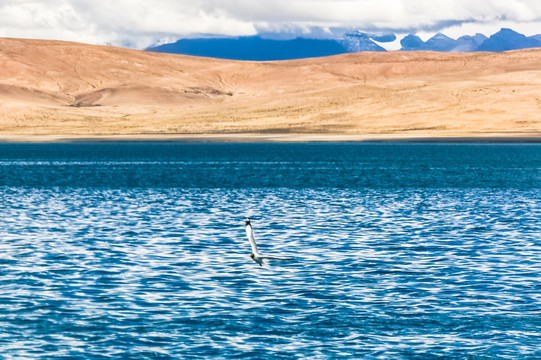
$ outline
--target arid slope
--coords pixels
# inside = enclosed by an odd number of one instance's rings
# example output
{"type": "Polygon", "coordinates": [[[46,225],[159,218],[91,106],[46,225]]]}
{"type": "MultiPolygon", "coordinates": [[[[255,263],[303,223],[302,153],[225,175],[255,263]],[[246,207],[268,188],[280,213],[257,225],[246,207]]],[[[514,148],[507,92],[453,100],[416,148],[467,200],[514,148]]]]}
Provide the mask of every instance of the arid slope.
{"type": "Polygon", "coordinates": [[[531,136],[541,138],[541,49],[498,53],[442,53],[418,52],[362,53],[320,58],[274,62],[244,62],[153,53],[126,49],[55,41],[10,39],[0,38],[0,138],[16,135],[60,135],[69,136],[167,134],[282,134],[342,134],[363,137],[531,136]]]}

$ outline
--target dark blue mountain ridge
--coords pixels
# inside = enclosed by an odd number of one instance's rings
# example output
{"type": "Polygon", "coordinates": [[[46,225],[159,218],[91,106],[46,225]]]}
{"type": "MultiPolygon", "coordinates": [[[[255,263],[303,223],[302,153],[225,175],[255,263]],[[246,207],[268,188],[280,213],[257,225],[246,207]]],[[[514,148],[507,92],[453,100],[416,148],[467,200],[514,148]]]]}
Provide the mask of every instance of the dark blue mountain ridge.
{"type": "Polygon", "coordinates": [[[488,39],[485,35],[478,33],[472,36],[468,35],[462,36],[457,39],[457,46],[451,51],[458,52],[471,52],[476,51],[482,43],[488,39]]]}
{"type": "Polygon", "coordinates": [[[267,39],[257,36],[250,36],[246,37],[224,38],[209,38],[181,39],[174,43],[161,45],[148,48],[147,51],[219,58],[237,60],[247,60],[262,61],[294,59],[335,55],[350,52],[342,44],[335,40],[298,38],[290,40],[275,40],[267,39]]]}
{"type": "Polygon", "coordinates": [[[416,35],[410,34],[406,36],[399,42],[402,46],[401,50],[407,51],[412,50],[424,50],[424,43],[420,37],[416,35]]]}
{"type": "Polygon", "coordinates": [[[527,37],[524,35],[507,28],[503,28],[499,31],[491,36],[478,47],[477,51],[493,51],[497,52],[520,49],[529,48],[541,47],[541,42],[534,37],[527,37]]]}
{"type": "Polygon", "coordinates": [[[371,37],[373,40],[384,43],[396,41],[396,35],[394,34],[373,34],[371,37]]]}
{"type": "Polygon", "coordinates": [[[457,40],[451,38],[441,33],[438,33],[424,43],[428,50],[429,49],[433,51],[437,51],[446,52],[452,51],[458,44],[457,40]]]}
{"type": "MultiPolygon", "coordinates": [[[[181,39],[174,43],[155,46],[146,49],[150,51],[239,60],[250,60],[259,61],[282,60],[327,56],[345,53],[369,51],[387,51],[380,45],[397,40],[395,34],[379,34],[357,31],[345,35],[340,39],[314,39],[300,38],[285,40],[268,39],[260,36],[208,38],[181,39]]],[[[436,34],[425,42],[419,36],[412,34],[405,36],[400,42],[403,51],[434,51],[447,52],[502,51],[530,48],[541,47],[541,34],[527,37],[510,29],[503,28],[488,38],[482,34],[469,35],[463,36],[455,40],[441,33],[436,34]]]]}
{"type": "Polygon", "coordinates": [[[407,35],[401,42],[402,47],[401,50],[406,51],[416,51],[420,50],[425,51],[452,52],[469,52],[476,51],[481,44],[489,38],[481,34],[477,34],[473,36],[466,35],[455,40],[441,33],[438,33],[424,43],[417,35],[407,35]]]}
{"type": "Polygon", "coordinates": [[[477,34],[473,36],[463,36],[455,40],[445,35],[438,33],[424,43],[418,36],[410,34],[401,40],[402,50],[415,51],[419,50],[428,51],[453,52],[493,51],[497,52],[520,49],[541,47],[541,42],[538,35],[527,37],[510,29],[502,28],[500,31],[494,34],[489,38],[482,34],[477,34]]]}

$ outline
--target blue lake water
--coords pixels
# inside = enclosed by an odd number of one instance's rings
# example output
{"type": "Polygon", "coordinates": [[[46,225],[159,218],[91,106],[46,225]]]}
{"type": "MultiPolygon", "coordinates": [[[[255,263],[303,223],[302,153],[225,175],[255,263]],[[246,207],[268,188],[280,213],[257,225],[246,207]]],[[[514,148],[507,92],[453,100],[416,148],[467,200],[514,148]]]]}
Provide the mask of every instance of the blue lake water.
{"type": "Polygon", "coordinates": [[[280,144],[84,143],[76,144],[0,144],[0,359],[197,359],[201,358],[304,359],[352,358],[381,359],[540,359],[541,351],[541,144],[280,144]],[[262,268],[249,258],[250,248],[242,223],[250,215],[261,253],[295,256],[293,261],[271,261],[262,268]]]}

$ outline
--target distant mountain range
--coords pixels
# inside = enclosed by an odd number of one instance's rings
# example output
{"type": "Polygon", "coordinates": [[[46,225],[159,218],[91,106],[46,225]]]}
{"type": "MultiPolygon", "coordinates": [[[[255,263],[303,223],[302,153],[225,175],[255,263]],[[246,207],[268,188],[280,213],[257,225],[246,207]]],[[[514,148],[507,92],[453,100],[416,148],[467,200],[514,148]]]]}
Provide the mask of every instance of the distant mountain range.
{"type": "Polygon", "coordinates": [[[265,39],[258,36],[252,36],[248,37],[224,38],[211,38],[181,39],[174,43],[157,46],[146,49],[155,52],[180,54],[237,60],[252,60],[259,61],[295,59],[326,56],[340,54],[350,52],[341,43],[334,40],[329,40],[309,39],[299,38],[291,40],[277,40],[265,39]]]}
{"type": "MultiPolygon", "coordinates": [[[[238,60],[251,60],[262,61],[295,59],[326,56],[355,52],[372,51],[380,52],[385,51],[385,43],[390,43],[396,41],[396,34],[374,34],[357,31],[346,35],[339,40],[298,38],[290,40],[278,40],[266,39],[259,36],[241,37],[181,39],[174,43],[160,45],[147,48],[146,51],[180,54],[238,60]]],[[[490,51],[497,52],[520,49],[541,47],[541,35],[527,36],[503,27],[500,31],[488,37],[482,34],[463,36],[457,39],[453,39],[441,33],[435,35],[426,41],[413,34],[408,35],[400,41],[401,50],[406,51],[472,52],[477,51],[490,51]]]]}
{"type": "Polygon", "coordinates": [[[487,38],[484,34],[477,34],[473,36],[463,36],[455,40],[440,33],[437,34],[424,43],[418,36],[410,35],[401,40],[402,50],[424,50],[431,51],[454,52],[492,51],[497,52],[520,49],[541,47],[541,35],[527,37],[510,29],[505,28],[487,38]]]}

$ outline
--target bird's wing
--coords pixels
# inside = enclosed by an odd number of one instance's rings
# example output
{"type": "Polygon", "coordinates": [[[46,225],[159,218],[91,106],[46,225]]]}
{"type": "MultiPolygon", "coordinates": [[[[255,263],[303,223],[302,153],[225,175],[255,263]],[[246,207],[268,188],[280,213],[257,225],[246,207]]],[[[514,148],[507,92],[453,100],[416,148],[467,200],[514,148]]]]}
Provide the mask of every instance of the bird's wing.
{"type": "Polygon", "coordinates": [[[246,232],[252,249],[252,253],[257,254],[258,254],[258,251],[252,228],[250,224],[246,225],[246,232]]]}
{"type": "Polygon", "coordinates": [[[265,259],[278,260],[292,260],[295,258],[291,257],[284,257],[268,256],[260,256],[261,259],[265,259]]]}

